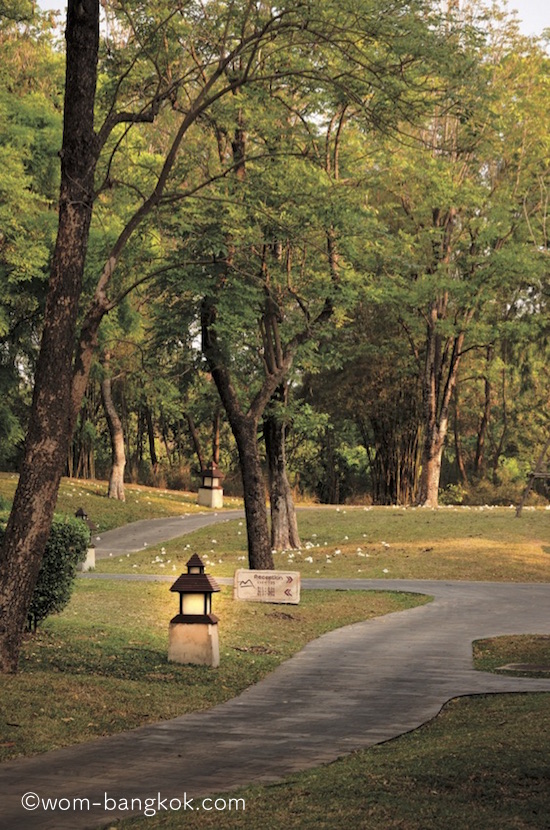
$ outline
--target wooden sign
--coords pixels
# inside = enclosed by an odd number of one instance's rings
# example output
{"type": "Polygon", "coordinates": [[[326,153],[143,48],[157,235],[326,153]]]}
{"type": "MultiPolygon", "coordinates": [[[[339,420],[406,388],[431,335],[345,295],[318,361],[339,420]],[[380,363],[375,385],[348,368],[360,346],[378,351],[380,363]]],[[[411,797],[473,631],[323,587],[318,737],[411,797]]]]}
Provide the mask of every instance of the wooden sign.
{"type": "Polygon", "coordinates": [[[234,583],[234,599],[249,601],[275,603],[298,604],[300,600],[300,572],[267,571],[258,571],[239,569],[235,572],[234,583]]]}

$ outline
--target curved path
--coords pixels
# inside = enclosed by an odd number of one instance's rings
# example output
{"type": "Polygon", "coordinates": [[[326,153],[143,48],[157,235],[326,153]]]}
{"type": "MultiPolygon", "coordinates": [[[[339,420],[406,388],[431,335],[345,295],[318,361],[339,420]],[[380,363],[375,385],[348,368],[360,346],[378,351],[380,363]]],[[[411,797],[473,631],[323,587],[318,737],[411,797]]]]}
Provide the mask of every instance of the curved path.
{"type": "Polygon", "coordinates": [[[60,830],[108,826],[118,816],[129,816],[129,812],[104,811],[105,794],[119,802],[121,798],[175,798],[194,797],[225,791],[252,782],[269,782],[407,732],[435,716],[446,701],[455,696],[487,692],[550,691],[550,679],[506,678],[472,670],[471,644],[474,639],[508,633],[550,633],[550,584],[521,584],[378,580],[309,580],[303,586],[363,589],[394,589],[432,594],[433,603],[342,628],[315,640],[262,681],[234,699],[205,712],[187,715],[104,739],[0,765],[0,816],[9,830],[60,830]],[[89,799],[90,808],[65,810],[24,812],[20,796],[29,791],[51,798],[89,799]]]}
{"type": "Polygon", "coordinates": [[[94,536],[95,555],[97,559],[106,558],[112,555],[134,552],[142,550],[146,547],[174,539],[216,523],[244,517],[244,510],[227,510],[185,514],[181,516],[138,521],[94,536]]]}

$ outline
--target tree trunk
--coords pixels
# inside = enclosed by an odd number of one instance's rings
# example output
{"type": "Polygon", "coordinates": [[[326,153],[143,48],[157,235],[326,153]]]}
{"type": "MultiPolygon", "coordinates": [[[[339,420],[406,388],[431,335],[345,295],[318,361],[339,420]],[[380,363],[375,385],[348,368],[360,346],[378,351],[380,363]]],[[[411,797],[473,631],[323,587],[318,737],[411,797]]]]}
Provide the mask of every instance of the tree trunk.
{"type": "Polygon", "coordinates": [[[271,521],[271,548],[277,550],[300,549],[301,545],[299,537],[295,510],[291,487],[287,477],[285,444],[286,426],[275,414],[271,414],[264,419],[263,428],[268,466],[271,521]]]}
{"type": "MultiPolygon", "coordinates": [[[[420,488],[420,503],[425,507],[438,507],[438,498],[442,458],[444,443],[444,438],[438,430],[434,435],[430,436],[425,442],[422,465],[420,488]]],[[[444,432],[446,436],[446,428],[444,432]]]]}
{"type": "Polygon", "coordinates": [[[201,474],[206,468],[206,466],[202,452],[200,440],[193,417],[190,413],[186,413],[186,417],[190,433],[199,464],[201,474]]]}
{"type": "Polygon", "coordinates": [[[454,401],[455,401],[453,426],[455,450],[456,459],[458,472],[462,483],[464,486],[468,486],[468,477],[460,439],[460,410],[458,386],[456,383],[454,401]]]}
{"type": "Polygon", "coordinates": [[[221,414],[220,409],[216,408],[214,415],[213,421],[212,444],[212,459],[214,464],[219,465],[220,457],[220,436],[221,414]]]}
{"type": "MultiPolygon", "coordinates": [[[[111,441],[112,461],[108,491],[108,498],[117,500],[125,501],[124,482],[124,472],[126,460],[124,441],[124,434],[121,422],[115,407],[112,395],[111,377],[107,374],[101,384],[101,393],[111,441]]],[[[108,373],[108,364],[109,358],[106,354],[105,361],[108,373]]]]}
{"type": "Polygon", "coordinates": [[[79,300],[92,210],[96,151],[93,122],[99,35],[98,0],[68,0],[66,42],[66,83],[58,232],[53,255],[33,399],[20,477],[0,556],[0,669],[4,672],[16,672],[26,617],[51,525],[61,476],[65,466],[74,418],[71,402],[72,373],[79,300]]]}
{"type": "Polygon", "coordinates": [[[281,381],[280,377],[266,378],[261,391],[254,400],[246,415],[242,410],[219,344],[215,327],[217,312],[216,306],[212,298],[206,297],[203,302],[201,312],[202,349],[208,363],[237,444],[242,480],[247,530],[249,567],[255,570],[273,569],[274,565],[271,550],[267,516],[265,487],[258,443],[258,422],[273,393],[281,381]]]}
{"type": "Polygon", "coordinates": [[[152,414],[150,408],[146,404],[145,409],[145,415],[147,427],[148,440],[150,457],[152,469],[155,475],[158,471],[158,459],[155,446],[155,435],[152,414]]]}
{"type": "Polygon", "coordinates": [[[477,477],[481,477],[484,473],[485,469],[485,446],[487,433],[491,414],[492,398],[492,385],[488,374],[492,358],[493,348],[488,346],[486,360],[487,372],[484,382],[484,406],[483,413],[478,431],[476,446],[476,451],[474,465],[474,472],[477,477]]]}
{"type": "Polygon", "coordinates": [[[264,570],[273,569],[274,565],[272,556],[268,526],[265,485],[258,443],[257,424],[254,419],[246,416],[239,416],[233,413],[234,417],[230,419],[238,449],[243,485],[244,502],[247,530],[249,567],[254,570],[264,570]]]}
{"type": "MultiPolygon", "coordinates": [[[[462,347],[464,340],[464,331],[452,338],[444,340],[437,330],[437,323],[444,315],[446,300],[433,303],[427,331],[425,369],[423,382],[424,436],[420,484],[419,503],[427,507],[437,507],[442,456],[448,428],[451,398],[457,379],[462,347]]],[[[466,314],[465,323],[469,322],[466,314]]]]}

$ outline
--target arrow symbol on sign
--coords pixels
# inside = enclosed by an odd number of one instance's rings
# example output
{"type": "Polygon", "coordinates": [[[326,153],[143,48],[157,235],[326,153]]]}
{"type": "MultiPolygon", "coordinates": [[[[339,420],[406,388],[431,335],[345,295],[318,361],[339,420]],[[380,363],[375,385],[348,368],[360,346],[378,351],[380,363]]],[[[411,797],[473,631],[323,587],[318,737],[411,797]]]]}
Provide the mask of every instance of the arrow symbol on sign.
{"type": "Polygon", "coordinates": [[[287,584],[289,584],[293,582],[293,577],[289,576],[287,576],[287,584]]]}
{"type": "Polygon", "coordinates": [[[291,589],[287,589],[284,591],[285,595],[290,597],[292,596],[292,592],[291,589]]]}

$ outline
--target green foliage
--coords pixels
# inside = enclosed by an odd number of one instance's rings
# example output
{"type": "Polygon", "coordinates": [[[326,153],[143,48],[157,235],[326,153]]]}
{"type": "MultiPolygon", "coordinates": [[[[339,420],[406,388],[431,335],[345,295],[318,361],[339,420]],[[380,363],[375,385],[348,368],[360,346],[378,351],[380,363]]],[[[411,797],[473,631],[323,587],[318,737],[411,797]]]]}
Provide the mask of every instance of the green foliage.
{"type": "MultiPolygon", "coordinates": [[[[62,611],[70,600],[76,575],[77,565],[85,559],[90,539],[90,530],[81,520],[70,518],[56,518],[53,523],[28,614],[27,623],[28,629],[34,631],[43,620],[50,615],[62,611]]],[[[0,543],[4,534],[4,528],[0,526],[0,543]]]]}

